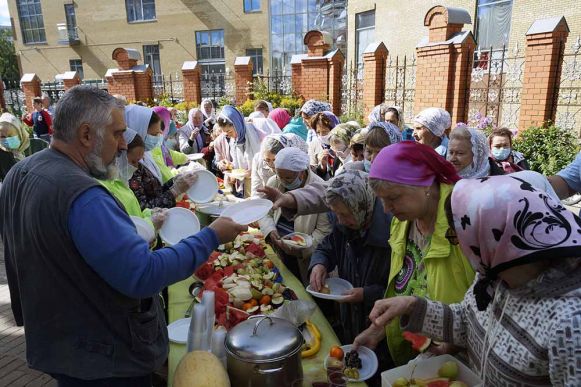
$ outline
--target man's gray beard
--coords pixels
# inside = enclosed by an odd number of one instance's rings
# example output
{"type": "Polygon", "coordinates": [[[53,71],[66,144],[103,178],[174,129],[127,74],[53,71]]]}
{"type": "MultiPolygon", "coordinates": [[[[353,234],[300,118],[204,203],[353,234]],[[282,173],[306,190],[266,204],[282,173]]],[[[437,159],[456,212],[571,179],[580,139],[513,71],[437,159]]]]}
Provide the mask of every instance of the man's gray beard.
{"type": "Polygon", "coordinates": [[[117,166],[117,158],[114,158],[112,162],[107,165],[105,165],[101,156],[102,146],[103,145],[102,141],[98,141],[93,150],[86,158],[86,163],[88,167],[90,175],[100,180],[113,180],[119,178],[119,170],[117,166]]]}

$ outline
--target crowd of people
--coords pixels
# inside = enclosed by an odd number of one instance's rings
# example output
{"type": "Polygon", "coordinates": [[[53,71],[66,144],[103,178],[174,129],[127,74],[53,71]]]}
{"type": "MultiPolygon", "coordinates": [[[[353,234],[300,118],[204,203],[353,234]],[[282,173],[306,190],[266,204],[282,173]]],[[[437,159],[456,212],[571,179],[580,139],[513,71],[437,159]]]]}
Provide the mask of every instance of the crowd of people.
{"type": "Polygon", "coordinates": [[[458,355],[490,386],[581,386],[581,299],[581,220],[558,201],[581,190],[581,155],[558,175],[547,177],[529,170],[525,156],[512,148],[513,133],[507,128],[495,128],[489,136],[462,123],[452,127],[451,114],[439,107],[424,109],[406,126],[400,108],[381,104],[370,113],[366,127],[355,121],[341,123],[328,102],[307,100],[296,114],[259,100],[249,118],[234,106],[217,107],[208,99],[187,113],[187,122],[178,122],[176,109],[129,104],[122,98],[88,86],[70,88],[51,113],[40,98],[34,100],[34,112],[19,119],[10,113],[0,115],[0,227],[15,320],[26,328],[27,354],[30,367],[52,374],[62,386],[81,386],[87,380],[104,380],[103,385],[146,386],[167,355],[168,345],[162,306],[157,294],[169,285],[190,276],[218,245],[234,239],[245,227],[221,217],[195,235],[171,247],[151,246],[139,237],[129,216],[143,217],[159,230],[168,208],[172,208],[196,181],[196,169],[205,168],[224,180],[235,195],[267,198],[274,203],[272,211],[255,225],[282,260],[304,285],[320,291],[328,277],[337,276],[354,285],[337,307],[332,306],[327,314],[341,342],[375,349],[381,367],[370,385],[379,385],[378,373],[411,360],[419,355],[403,337],[403,331],[418,332],[433,338],[429,353],[458,355]],[[292,232],[311,234],[314,244],[308,249],[294,249],[280,239],[292,232]],[[50,140],[50,147],[25,158],[32,139],[50,140]],[[232,170],[245,170],[244,179],[233,176],[232,170]],[[201,154],[198,161],[190,161],[192,154],[201,154]]]}

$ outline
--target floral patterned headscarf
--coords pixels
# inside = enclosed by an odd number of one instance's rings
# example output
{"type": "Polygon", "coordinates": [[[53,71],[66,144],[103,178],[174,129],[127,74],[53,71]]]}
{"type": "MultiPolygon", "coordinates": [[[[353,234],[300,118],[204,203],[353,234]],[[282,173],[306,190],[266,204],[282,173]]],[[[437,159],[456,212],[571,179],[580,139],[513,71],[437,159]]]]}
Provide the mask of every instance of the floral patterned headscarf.
{"type": "Polygon", "coordinates": [[[360,229],[366,229],[371,223],[375,201],[375,196],[368,183],[368,175],[364,172],[356,170],[346,170],[345,172],[337,176],[330,181],[325,193],[325,199],[328,204],[340,199],[350,209],[358,223],[360,229]]]}
{"type": "Polygon", "coordinates": [[[301,112],[306,114],[309,117],[321,112],[328,111],[332,111],[332,107],[329,103],[312,99],[305,102],[301,108],[301,112]]]}
{"type": "Polygon", "coordinates": [[[399,127],[390,122],[381,121],[379,122],[374,122],[369,124],[368,130],[378,127],[383,129],[388,136],[391,144],[398,143],[402,141],[402,135],[399,127]]]}
{"type": "Polygon", "coordinates": [[[348,147],[349,147],[352,138],[355,134],[360,128],[359,126],[351,123],[344,123],[336,126],[330,131],[331,137],[331,142],[334,139],[340,141],[348,147]]]}
{"type": "MultiPolygon", "coordinates": [[[[457,173],[462,178],[479,178],[488,176],[490,173],[489,152],[488,141],[484,133],[476,129],[469,128],[464,124],[458,124],[451,134],[452,138],[455,130],[466,130],[470,135],[471,148],[473,155],[473,159],[472,163],[457,173]]],[[[448,152],[447,159],[451,159],[450,152],[448,152]]]]}
{"type": "Polygon", "coordinates": [[[473,266],[481,274],[473,289],[479,311],[485,310],[492,299],[492,284],[497,278],[498,273],[510,268],[544,259],[555,260],[572,257],[581,257],[581,220],[544,192],[535,188],[525,180],[509,175],[473,179],[462,179],[456,185],[453,191],[451,201],[454,225],[462,250],[473,266]]]}

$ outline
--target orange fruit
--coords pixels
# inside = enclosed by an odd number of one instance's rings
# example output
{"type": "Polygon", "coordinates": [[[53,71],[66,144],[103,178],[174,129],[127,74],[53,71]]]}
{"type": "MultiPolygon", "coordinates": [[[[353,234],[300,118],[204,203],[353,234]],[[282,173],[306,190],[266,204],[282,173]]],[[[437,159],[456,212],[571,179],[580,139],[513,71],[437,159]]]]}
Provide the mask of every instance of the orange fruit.
{"type": "Polygon", "coordinates": [[[264,266],[268,268],[268,269],[272,269],[274,266],[273,262],[269,260],[265,260],[264,262],[264,266]]]}
{"type": "Polygon", "coordinates": [[[264,295],[260,300],[260,304],[263,305],[269,305],[271,302],[271,297],[268,295],[264,295]]]}
{"type": "Polygon", "coordinates": [[[343,360],[344,356],[344,353],[340,346],[332,346],[330,350],[330,356],[337,359],[342,360],[343,360]]]}
{"type": "Polygon", "coordinates": [[[249,309],[253,307],[253,305],[249,302],[245,303],[243,305],[243,310],[246,311],[249,309]]]}
{"type": "Polygon", "coordinates": [[[257,306],[258,305],[258,301],[256,299],[252,299],[249,301],[247,302],[249,303],[253,306],[257,306]]]}

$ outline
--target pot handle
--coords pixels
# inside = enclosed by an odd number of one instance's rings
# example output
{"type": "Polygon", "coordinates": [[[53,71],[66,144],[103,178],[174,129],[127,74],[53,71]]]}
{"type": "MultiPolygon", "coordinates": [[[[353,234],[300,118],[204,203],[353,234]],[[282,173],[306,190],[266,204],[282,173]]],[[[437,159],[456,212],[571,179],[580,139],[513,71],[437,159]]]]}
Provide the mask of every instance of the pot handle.
{"type": "Polygon", "coordinates": [[[252,336],[256,336],[257,332],[257,330],[260,324],[267,319],[270,321],[270,325],[274,324],[273,323],[272,319],[268,316],[263,315],[255,316],[257,317],[262,317],[256,324],[253,330],[252,336]]]}
{"type": "Polygon", "coordinates": [[[254,371],[259,374],[266,375],[273,373],[276,373],[282,371],[284,368],[284,364],[277,368],[267,369],[262,369],[257,365],[254,366],[254,371]]]}

